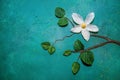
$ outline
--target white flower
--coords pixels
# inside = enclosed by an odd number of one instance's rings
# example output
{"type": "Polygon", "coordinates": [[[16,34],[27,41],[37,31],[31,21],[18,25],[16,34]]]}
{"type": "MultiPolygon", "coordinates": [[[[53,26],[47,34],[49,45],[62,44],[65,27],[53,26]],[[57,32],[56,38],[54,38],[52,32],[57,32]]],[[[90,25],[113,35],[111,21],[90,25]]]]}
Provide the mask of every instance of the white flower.
{"type": "Polygon", "coordinates": [[[99,30],[97,26],[95,25],[90,24],[93,20],[95,16],[94,12],[89,13],[86,17],[85,21],[83,21],[83,19],[79,14],[75,13],[72,14],[72,17],[75,23],[79,24],[77,25],[70,30],[75,33],[80,33],[81,31],[83,38],[87,41],[88,41],[90,37],[90,32],[88,31],[94,32],[98,32],[99,30]]]}

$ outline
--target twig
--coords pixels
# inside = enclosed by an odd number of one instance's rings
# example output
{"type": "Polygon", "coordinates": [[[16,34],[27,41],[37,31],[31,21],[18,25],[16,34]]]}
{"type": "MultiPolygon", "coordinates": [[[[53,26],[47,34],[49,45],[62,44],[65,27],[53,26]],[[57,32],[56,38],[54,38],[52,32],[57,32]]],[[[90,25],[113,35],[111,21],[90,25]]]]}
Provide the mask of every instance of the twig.
{"type": "Polygon", "coordinates": [[[75,26],[71,20],[70,19],[66,17],[69,22],[70,22],[73,27],[75,26]]]}
{"type": "MultiPolygon", "coordinates": [[[[55,45],[55,43],[59,41],[63,41],[65,38],[73,36],[75,33],[70,34],[72,35],[65,36],[61,39],[54,40],[56,41],[52,44],[55,45]]],[[[66,16],[66,19],[70,22],[73,27],[75,26],[72,21],[68,18],[66,16]]]]}
{"type": "MultiPolygon", "coordinates": [[[[109,43],[113,43],[120,46],[120,41],[113,40],[107,37],[102,36],[93,34],[90,36],[101,38],[106,40],[106,42],[103,42],[93,46],[88,48],[84,50],[80,50],[79,52],[82,53],[86,51],[91,50],[96,48],[101,47],[109,43]]],[[[78,52],[79,51],[71,51],[74,53],[78,52]]]]}
{"type": "Polygon", "coordinates": [[[113,43],[120,46],[120,41],[114,40],[107,37],[98,35],[92,34],[91,36],[100,38],[104,39],[110,43],[113,43]]]}
{"type": "MultiPolygon", "coordinates": [[[[101,47],[109,43],[115,43],[112,41],[108,41],[101,43],[88,48],[84,50],[81,50],[80,53],[90,50],[100,47],[101,47]]],[[[119,44],[118,43],[118,45],[119,45],[119,44]]]]}
{"type": "MultiPolygon", "coordinates": [[[[107,37],[93,34],[90,36],[101,38],[106,40],[106,42],[103,42],[88,48],[84,50],[76,51],[70,51],[74,53],[78,52],[82,53],[86,51],[87,51],[98,48],[99,47],[101,47],[109,43],[113,43],[120,46],[120,41],[113,40],[107,37]]],[[[77,61],[79,60],[79,56],[80,56],[79,54],[77,61]]]]}
{"type": "Polygon", "coordinates": [[[54,40],[56,41],[53,43],[53,46],[56,42],[61,41],[62,41],[66,38],[73,36],[75,33],[70,34],[72,35],[65,36],[61,39],[54,40]]]}
{"type": "Polygon", "coordinates": [[[91,36],[95,37],[102,38],[108,41],[112,40],[111,39],[107,37],[94,34],[91,34],[91,36]]]}

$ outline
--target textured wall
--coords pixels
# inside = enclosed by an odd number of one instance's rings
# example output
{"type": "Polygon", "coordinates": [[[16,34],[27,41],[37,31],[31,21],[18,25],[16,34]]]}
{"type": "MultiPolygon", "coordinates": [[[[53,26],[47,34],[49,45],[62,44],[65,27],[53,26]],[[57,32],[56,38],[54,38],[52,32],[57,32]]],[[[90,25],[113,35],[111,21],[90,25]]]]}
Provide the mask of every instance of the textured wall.
{"type": "Polygon", "coordinates": [[[81,36],[82,35],[76,35],[61,42],[58,42],[55,46],[57,50],[55,54],[51,56],[45,51],[41,48],[40,43],[44,41],[47,41],[54,42],[54,40],[70,34],[70,29],[73,27],[69,24],[68,27],[62,28],[58,27],[57,23],[57,19],[54,15],[54,11],[55,7],[59,6],[64,8],[65,9],[67,14],[65,15],[68,16],[71,20],[71,14],[74,12],[80,13],[85,19],[85,17],[89,12],[94,11],[96,15],[95,19],[93,23],[97,25],[99,25],[98,26],[100,30],[98,34],[110,37],[111,38],[120,41],[120,7],[119,2],[120,4],[120,0],[0,0],[0,80],[120,80],[120,75],[119,77],[120,71],[120,47],[113,44],[110,44],[105,46],[98,49],[93,50],[95,56],[95,60],[93,64],[93,66],[89,67],[84,66],[81,62],[81,69],[77,75],[73,75],[71,71],[71,68],[72,62],[76,61],[78,54],[67,57],[62,56],[64,50],[67,49],[72,49],[73,42],[77,39],[81,39],[87,48],[88,47],[103,41],[104,40],[93,38],[92,38],[86,43],[81,36]]]}

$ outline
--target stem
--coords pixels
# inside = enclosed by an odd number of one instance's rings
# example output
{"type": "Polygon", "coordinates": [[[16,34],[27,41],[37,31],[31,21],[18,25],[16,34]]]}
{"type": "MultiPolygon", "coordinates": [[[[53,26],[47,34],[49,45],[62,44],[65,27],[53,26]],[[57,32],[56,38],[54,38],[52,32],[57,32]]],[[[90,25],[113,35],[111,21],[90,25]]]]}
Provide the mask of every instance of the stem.
{"type": "MultiPolygon", "coordinates": [[[[120,46],[120,41],[113,40],[107,37],[93,34],[90,36],[101,38],[106,40],[106,42],[100,43],[91,47],[88,48],[84,50],[80,50],[79,52],[82,53],[89,50],[95,49],[99,47],[101,47],[109,43],[113,43],[119,46],[120,46]]],[[[79,51],[71,51],[74,53],[78,52],[79,51]]],[[[79,54],[77,61],[79,60],[79,56],[80,56],[79,54]]]]}
{"type": "Polygon", "coordinates": [[[111,43],[113,43],[120,46],[120,41],[117,41],[104,36],[102,36],[93,34],[90,36],[95,37],[96,37],[104,39],[108,42],[111,43]]]}
{"type": "Polygon", "coordinates": [[[100,38],[104,39],[108,41],[112,40],[111,39],[107,37],[94,34],[91,34],[91,36],[100,38]]]}
{"type": "MultiPolygon", "coordinates": [[[[107,37],[98,35],[93,34],[90,36],[101,38],[106,40],[106,42],[103,42],[93,46],[86,49],[85,50],[81,50],[79,51],[80,53],[90,50],[100,47],[101,47],[109,43],[112,43],[117,45],[120,46],[120,41],[113,40],[107,37]]],[[[77,51],[71,51],[74,53],[79,52],[77,51]]]]}
{"type": "Polygon", "coordinates": [[[56,41],[52,44],[55,45],[56,42],[61,41],[62,41],[66,38],[73,36],[75,33],[70,34],[72,35],[65,36],[61,39],[54,40],[56,41]]]}
{"type": "Polygon", "coordinates": [[[70,19],[66,17],[69,22],[70,22],[73,27],[75,26],[71,20],[70,19]]]}
{"type": "MultiPolygon", "coordinates": [[[[61,41],[62,41],[66,38],[73,36],[75,33],[70,34],[72,35],[65,36],[61,39],[54,40],[56,41],[52,44],[55,45],[56,42],[61,41]]],[[[70,22],[73,27],[75,26],[72,21],[68,18],[66,17],[69,22],[70,22]]]]}
{"type": "Polygon", "coordinates": [[[80,53],[90,50],[100,47],[101,47],[109,43],[113,43],[113,41],[108,41],[101,43],[88,48],[84,50],[81,50],[80,53]]]}

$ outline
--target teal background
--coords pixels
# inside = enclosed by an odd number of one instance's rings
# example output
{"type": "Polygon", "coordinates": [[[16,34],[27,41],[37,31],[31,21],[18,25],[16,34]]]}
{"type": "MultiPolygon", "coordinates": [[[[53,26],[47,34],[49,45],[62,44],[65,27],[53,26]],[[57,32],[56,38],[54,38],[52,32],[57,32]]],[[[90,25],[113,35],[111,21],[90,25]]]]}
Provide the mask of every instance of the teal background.
{"type": "Polygon", "coordinates": [[[98,34],[106,36],[116,40],[120,41],[120,7],[119,2],[120,4],[120,0],[0,0],[0,80],[120,80],[120,46],[115,45],[113,44],[109,44],[103,47],[102,47],[92,50],[94,52],[95,60],[92,66],[90,67],[84,66],[80,60],[79,63],[81,64],[81,68],[77,75],[73,75],[71,71],[71,66],[73,62],[77,60],[79,54],[73,54],[69,57],[65,57],[62,55],[65,49],[73,49],[73,44],[76,39],[80,39],[85,45],[86,49],[88,47],[104,41],[104,40],[96,38],[91,37],[89,41],[87,42],[82,38],[81,34],[79,34],[75,35],[70,38],[68,38],[61,42],[59,42],[55,45],[56,49],[56,51],[53,55],[49,55],[47,51],[43,50],[40,45],[40,43],[45,41],[49,41],[52,43],[57,39],[62,38],[63,36],[71,34],[70,30],[72,27],[69,23],[68,27],[64,28],[58,27],[57,23],[58,19],[54,16],[54,10],[58,5],[66,10],[66,16],[71,19],[71,15],[74,11],[80,14],[85,18],[85,17],[88,13],[92,11],[95,12],[96,16],[94,20],[93,24],[96,24],[99,28],[100,30],[98,34]]]}

